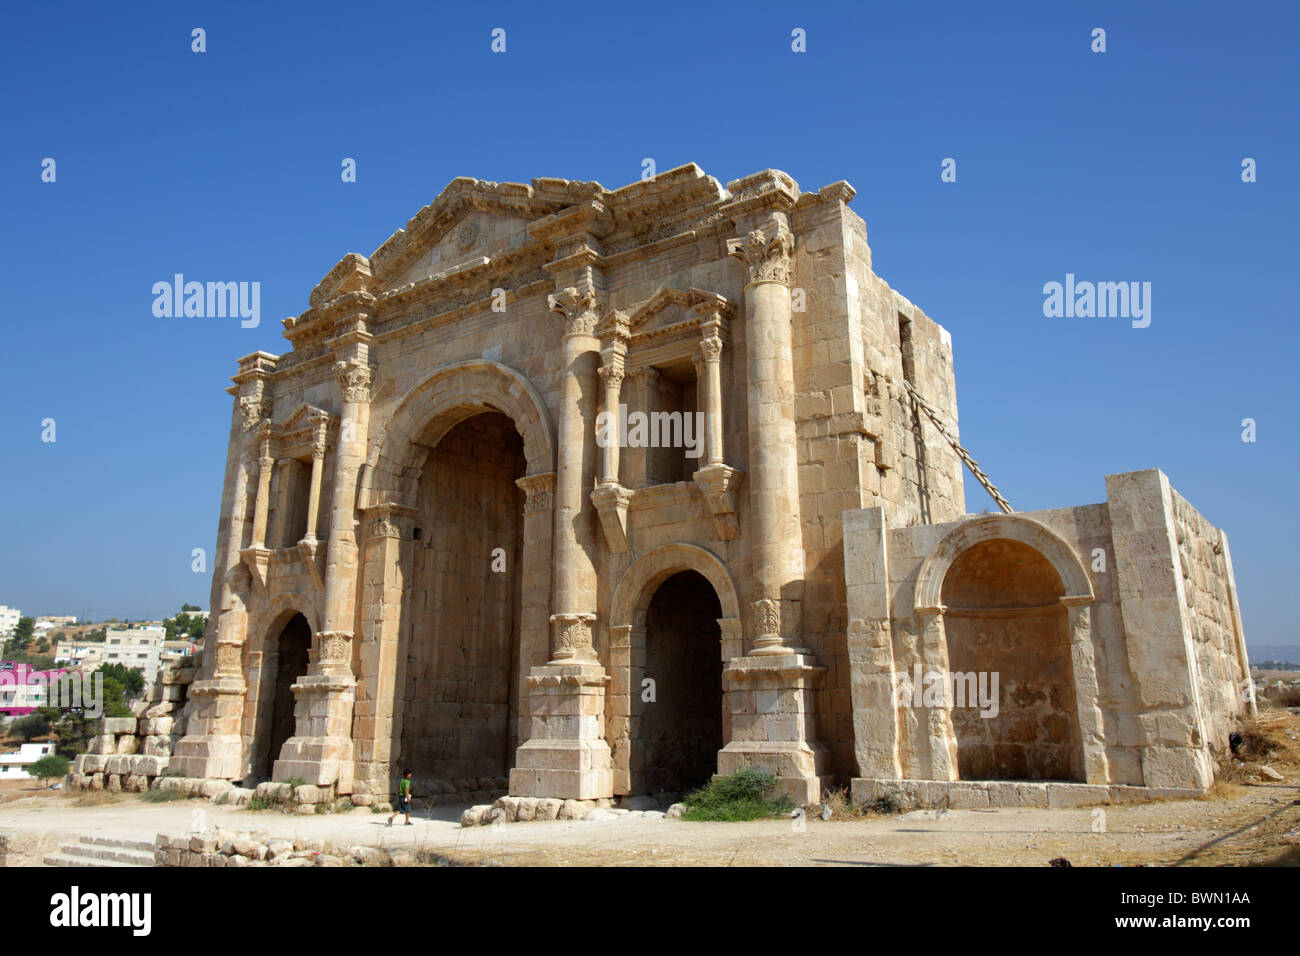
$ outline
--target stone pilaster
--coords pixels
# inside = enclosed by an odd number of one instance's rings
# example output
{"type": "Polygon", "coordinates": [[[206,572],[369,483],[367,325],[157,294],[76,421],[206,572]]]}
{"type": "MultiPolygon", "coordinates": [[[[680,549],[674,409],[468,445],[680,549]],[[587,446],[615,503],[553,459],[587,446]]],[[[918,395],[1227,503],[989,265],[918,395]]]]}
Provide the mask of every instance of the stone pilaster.
{"type": "Polygon", "coordinates": [[[354,765],[352,720],[357,684],[352,670],[353,648],[357,616],[355,592],[358,574],[355,503],[358,474],[365,459],[373,374],[369,363],[370,335],[366,329],[368,313],[363,310],[340,319],[333,341],[341,412],[332,489],[321,631],[314,635],[308,672],[292,688],[295,698],[295,732],[282,749],[271,774],[276,781],[299,778],[318,786],[333,787],[338,795],[352,792],[354,765]]]}
{"type": "Polygon", "coordinates": [[[271,411],[270,376],[274,371],[277,357],[259,351],[240,360],[240,372],[233,378],[241,424],[240,446],[222,564],[215,569],[220,581],[219,606],[215,608],[201,670],[202,677],[190,685],[191,712],[186,725],[187,734],[178,742],[169,766],[189,777],[239,779],[243,766],[241,729],[247,688],[241,664],[243,647],[247,639],[247,600],[251,582],[242,555],[245,538],[250,535],[248,508],[250,478],[258,452],[257,437],[267,425],[271,411]]]}

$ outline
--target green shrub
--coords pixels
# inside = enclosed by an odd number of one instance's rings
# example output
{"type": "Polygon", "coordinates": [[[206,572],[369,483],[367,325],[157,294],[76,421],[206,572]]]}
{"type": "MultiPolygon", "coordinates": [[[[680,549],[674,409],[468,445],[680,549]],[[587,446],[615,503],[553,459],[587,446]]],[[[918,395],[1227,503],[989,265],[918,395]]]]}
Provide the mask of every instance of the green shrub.
{"type": "Polygon", "coordinates": [[[778,799],[772,799],[769,795],[776,786],[776,777],[772,774],[750,769],[742,769],[731,774],[717,777],[704,787],[688,795],[683,801],[687,809],[682,819],[693,821],[742,821],[772,818],[788,813],[793,809],[787,797],[783,795],[778,799]]]}
{"type": "Polygon", "coordinates": [[[245,808],[250,811],[260,811],[269,809],[274,805],[274,801],[268,800],[264,798],[253,796],[248,801],[245,808]]]}

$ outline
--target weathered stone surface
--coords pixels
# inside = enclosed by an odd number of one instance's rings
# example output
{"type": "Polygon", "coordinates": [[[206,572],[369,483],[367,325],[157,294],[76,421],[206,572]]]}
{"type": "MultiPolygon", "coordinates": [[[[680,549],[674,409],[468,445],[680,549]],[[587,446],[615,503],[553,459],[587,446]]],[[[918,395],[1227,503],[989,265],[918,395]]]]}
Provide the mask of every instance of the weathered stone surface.
{"type": "MultiPolygon", "coordinates": [[[[359,805],[387,807],[409,753],[418,806],[495,801],[508,822],[574,817],[573,800],[605,811],[618,794],[632,814],[661,810],[651,793],[681,794],[717,773],[762,769],[798,805],[819,805],[823,783],[838,777],[897,783],[854,787],[927,807],[1049,800],[1054,790],[1021,790],[1018,782],[1204,790],[1243,704],[1236,684],[1249,673],[1227,540],[1154,470],[1107,476],[1105,503],[1032,512],[966,515],[951,335],[874,272],[865,222],[847,207],[854,190],[841,181],[810,192],[777,169],[722,184],[691,164],[617,190],[553,178],[509,185],[460,178],[370,256],[350,254],[332,268],[284,326],[291,354],[252,353],[238,363],[213,607],[202,666],[165,669],[138,724],[145,751],[194,779],[301,781],[295,803],[310,808],[352,794],[359,805]],[[929,673],[954,690],[953,698],[894,700],[901,679],[921,685],[929,673]],[[667,421],[666,442],[640,439],[631,415],[667,421]],[[596,441],[596,413],[622,407],[612,438],[596,441]],[[483,575],[482,556],[501,548],[510,572],[483,575]],[[646,678],[665,695],[647,708],[646,678]]],[[[123,754],[138,722],[107,722],[91,753],[123,754]]],[[[290,802],[288,783],[259,785],[258,799],[290,802]]]]}

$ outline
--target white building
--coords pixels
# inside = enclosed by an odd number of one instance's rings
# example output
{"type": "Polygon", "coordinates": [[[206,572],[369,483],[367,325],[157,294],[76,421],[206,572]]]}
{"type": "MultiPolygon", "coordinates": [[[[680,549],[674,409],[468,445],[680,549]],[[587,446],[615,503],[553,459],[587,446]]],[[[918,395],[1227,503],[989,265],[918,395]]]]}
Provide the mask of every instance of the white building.
{"type": "Polygon", "coordinates": [[[103,647],[102,663],[124,665],[140,671],[144,676],[146,684],[152,684],[156,678],[165,641],[164,627],[150,625],[130,628],[108,629],[103,647]]]}
{"type": "Polygon", "coordinates": [[[71,615],[46,615],[44,616],[38,616],[35,620],[35,627],[39,628],[43,625],[54,627],[71,626],[77,623],[76,617],[71,615]]]}
{"type": "Polygon", "coordinates": [[[21,610],[0,605],[0,637],[5,638],[11,637],[18,624],[21,617],[21,610]]]}
{"type": "Polygon", "coordinates": [[[18,752],[13,752],[0,754],[0,780],[15,779],[31,779],[27,768],[38,760],[55,752],[55,742],[44,742],[22,743],[18,752]]]}
{"type": "Polygon", "coordinates": [[[55,665],[66,664],[76,667],[96,666],[102,663],[105,646],[105,641],[86,641],[65,640],[57,642],[55,650],[55,665]]]}

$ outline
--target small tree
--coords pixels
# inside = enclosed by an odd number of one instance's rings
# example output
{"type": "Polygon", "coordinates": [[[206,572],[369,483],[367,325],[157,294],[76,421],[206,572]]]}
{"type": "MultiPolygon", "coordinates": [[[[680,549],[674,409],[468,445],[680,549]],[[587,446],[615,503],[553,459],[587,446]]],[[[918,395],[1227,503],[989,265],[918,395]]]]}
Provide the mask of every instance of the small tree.
{"type": "Polygon", "coordinates": [[[57,754],[49,754],[32,763],[28,770],[29,775],[38,779],[43,782],[50,780],[57,780],[67,775],[71,763],[66,758],[57,754]]]}
{"type": "Polygon", "coordinates": [[[99,669],[106,681],[112,679],[120,685],[126,699],[138,698],[143,692],[145,684],[143,675],[140,671],[120,664],[111,663],[102,665],[99,669]]]}
{"type": "Polygon", "coordinates": [[[21,617],[10,638],[10,647],[19,650],[26,650],[34,632],[34,619],[30,617],[21,617]]]}
{"type": "Polygon", "coordinates": [[[50,723],[40,713],[35,712],[14,720],[11,726],[11,732],[20,736],[26,742],[31,742],[34,738],[46,735],[50,732],[50,723]]]}

